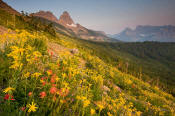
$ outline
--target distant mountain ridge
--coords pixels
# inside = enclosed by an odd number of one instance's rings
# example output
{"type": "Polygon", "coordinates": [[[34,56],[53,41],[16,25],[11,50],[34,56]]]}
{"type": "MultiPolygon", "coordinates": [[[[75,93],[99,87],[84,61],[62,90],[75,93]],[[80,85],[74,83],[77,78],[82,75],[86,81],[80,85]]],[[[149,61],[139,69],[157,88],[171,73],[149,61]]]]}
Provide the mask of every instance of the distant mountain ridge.
{"type": "Polygon", "coordinates": [[[136,29],[132,30],[134,29],[127,28],[120,33],[118,34],[113,35],[110,37],[116,38],[122,41],[133,42],[137,42],[137,41],[141,42],[146,41],[150,41],[167,42],[175,42],[175,26],[170,25],[158,26],[152,26],[148,25],[144,26],[142,25],[140,25],[136,27],[136,29]]]}
{"type": "Polygon", "coordinates": [[[75,24],[71,17],[67,11],[64,11],[62,15],[61,15],[59,19],[56,18],[56,16],[54,16],[54,14],[49,11],[41,11],[34,13],[30,14],[30,16],[38,17],[43,18],[50,21],[54,22],[54,23],[56,27],[56,29],[64,31],[65,33],[69,35],[73,35],[80,38],[88,40],[99,41],[118,41],[114,39],[112,39],[105,34],[104,32],[100,31],[96,31],[88,29],[83,26],[79,24],[75,24]],[[65,30],[58,28],[60,27],[57,27],[61,25],[64,26],[66,29],[67,30],[63,29],[65,30]]]}

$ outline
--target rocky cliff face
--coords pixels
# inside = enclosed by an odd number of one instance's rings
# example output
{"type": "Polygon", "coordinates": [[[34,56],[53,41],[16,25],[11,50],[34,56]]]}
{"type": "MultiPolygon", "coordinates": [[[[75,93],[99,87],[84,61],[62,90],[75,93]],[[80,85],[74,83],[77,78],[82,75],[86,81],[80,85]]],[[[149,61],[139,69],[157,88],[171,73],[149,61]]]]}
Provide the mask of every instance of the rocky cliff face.
{"type": "Polygon", "coordinates": [[[58,23],[59,23],[65,26],[71,26],[75,25],[74,22],[67,11],[64,11],[62,15],[60,17],[58,23]]]}
{"type": "Polygon", "coordinates": [[[10,13],[10,14],[14,14],[20,16],[18,15],[22,15],[20,13],[15,10],[7,4],[1,0],[0,1],[0,9],[2,9],[10,13]]]}

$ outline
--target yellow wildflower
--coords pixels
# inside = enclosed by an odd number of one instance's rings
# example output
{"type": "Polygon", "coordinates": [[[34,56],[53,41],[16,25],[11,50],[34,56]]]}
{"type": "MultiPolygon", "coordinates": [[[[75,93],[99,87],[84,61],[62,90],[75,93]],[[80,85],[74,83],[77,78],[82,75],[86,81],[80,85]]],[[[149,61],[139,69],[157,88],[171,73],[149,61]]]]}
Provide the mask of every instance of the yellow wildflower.
{"type": "Polygon", "coordinates": [[[58,79],[58,75],[55,79],[57,83],[59,81],[60,79],[59,77],[58,79]]]}
{"type": "Polygon", "coordinates": [[[33,101],[32,104],[27,105],[28,109],[29,108],[28,112],[32,112],[30,111],[35,112],[37,108],[35,103],[33,101]]]}
{"type": "Polygon", "coordinates": [[[66,76],[65,72],[64,74],[63,72],[62,77],[65,78],[66,76]]]}
{"type": "Polygon", "coordinates": [[[110,116],[114,116],[109,112],[107,112],[107,115],[110,116]]]}
{"type": "Polygon", "coordinates": [[[93,109],[91,109],[91,115],[94,115],[95,114],[95,110],[93,109]]]}
{"type": "Polygon", "coordinates": [[[36,77],[37,78],[43,74],[37,72],[33,74],[32,73],[32,77],[36,77]]]}
{"type": "Polygon", "coordinates": [[[76,96],[76,99],[79,100],[82,98],[80,96],[76,96]]]}
{"type": "Polygon", "coordinates": [[[90,103],[90,101],[89,100],[85,100],[84,102],[83,100],[83,107],[87,107],[90,103]]]}
{"type": "Polygon", "coordinates": [[[142,112],[138,111],[136,112],[136,116],[140,116],[142,112]]]}
{"type": "Polygon", "coordinates": [[[24,77],[27,78],[31,75],[30,74],[28,71],[25,75],[24,73],[24,77]]]}
{"type": "Polygon", "coordinates": [[[83,96],[82,95],[81,99],[84,100],[87,98],[83,96]]]}
{"type": "Polygon", "coordinates": [[[34,51],[33,54],[36,58],[37,56],[37,58],[42,56],[40,52],[38,51],[34,51]]]}
{"type": "Polygon", "coordinates": [[[99,103],[96,104],[100,110],[100,112],[103,108],[104,110],[104,108],[103,104],[99,102],[99,103]]]}
{"type": "Polygon", "coordinates": [[[3,92],[6,93],[12,90],[16,90],[14,88],[10,87],[6,88],[5,88],[3,92]]]}

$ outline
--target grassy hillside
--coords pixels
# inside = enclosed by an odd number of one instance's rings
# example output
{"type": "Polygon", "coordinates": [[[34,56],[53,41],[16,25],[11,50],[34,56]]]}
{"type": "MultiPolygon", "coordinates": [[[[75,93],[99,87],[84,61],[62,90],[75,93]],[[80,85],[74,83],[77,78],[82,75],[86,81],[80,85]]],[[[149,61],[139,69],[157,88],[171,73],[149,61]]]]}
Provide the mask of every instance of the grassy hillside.
{"type": "MultiPolygon", "coordinates": [[[[80,115],[92,115],[97,116],[101,115],[128,116],[132,115],[137,116],[163,115],[172,116],[175,114],[175,98],[171,95],[161,90],[158,86],[142,81],[147,75],[147,77],[151,74],[149,68],[144,68],[147,66],[151,66],[152,63],[156,63],[156,67],[152,66],[155,72],[158,67],[166,67],[167,61],[171,62],[171,58],[166,60],[164,58],[169,54],[166,52],[160,56],[164,59],[159,59],[157,52],[151,58],[147,52],[141,60],[140,51],[136,51],[132,53],[134,49],[138,47],[140,43],[136,44],[133,49],[129,43],[103,43],[91,42],[67,36],[60,33],[54,34],[50,31],[46,30],[37,25],[42,25],[42,22],[33,23],[26,17],[19,18],[19,22],[15,21],[15,25],[20,25],[18,27],[4,23],[5,19],[13,23],[12,16],[14,15],[4,14],[0,14],[5,17],[0,21],[2,26],[13,29],[5,33],[0,35],[0,85],[1,89],[0,96],[0,115],[4,116],[9,115],[29,116],[38,115],[48,116],[67,115],[75,116],[80,115]],[[148,74],[144,73],[144,70],[148,71],[148,74]],[[130,46],[131,50],[125,49],[130,46]],[[142,69],[139,73],[137,69],[142,69]],[[145,67],[139,68],[144,65],[145,67]],[[132,75],[126,74],[131,73],[132,75]]],[[[43,23],[43,27],[48,26],[43,23]]]]}
{"type": "Polygon", "coordinates": [[[80,42],[80,46],[85,48],[92,49],[91,53],[99,57],[104,61],[113,65],[114,66],[118,67],[119,70],[123,72],[131,74],[147,82],[149,82],[153,85],[156,85],[170,93],[174,95],[175,95],[175,70],[174,72],[175,64],[175,43],[164,43],[154,42],[134,43],[110,43],[102,42],[100,43],[96,42],[92,42],[81,40],[76,40],[80,42]]]}
{"type": "Polygon", "coordinates": [[[174,115],[175,100],[173,96],[162,91],[158,87],[150,85],[130,75],[121,72],[115,67],[104,62],[94,55],[91,55],[88,51],[83,48],[78,49],[77,44],[71,41],[64,41],[70,38],[59,34],[59,38],[50,39],[43,33],[20,31],[17,30],[14,34],[10,32],[1,36],[3,47],[1,50],[1,59],[4,73],[1,73],[2,87],[4,87],[0,95],[5,98],[1,102],[1,111],[2,115],[10,114],[13,115],[42,115],[90,115],[88,114],[97,115],[117,115],[121,114],[125,115],[129,115],[133,114],[137,116],[141,114],[146,115],[174,115]],[[63,52],[60,52],[62,48],[63,52]],[[74,49],[77,52],[73,52],[74,49]]]}

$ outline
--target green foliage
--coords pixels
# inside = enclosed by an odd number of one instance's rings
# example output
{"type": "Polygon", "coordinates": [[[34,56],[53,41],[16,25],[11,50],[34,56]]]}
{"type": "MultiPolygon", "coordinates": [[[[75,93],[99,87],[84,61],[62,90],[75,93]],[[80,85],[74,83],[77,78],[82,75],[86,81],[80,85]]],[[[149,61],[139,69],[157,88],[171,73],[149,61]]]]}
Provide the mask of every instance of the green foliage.
{"type": "Polygon", "coordinates": [[[163,43],[157,42],[129,43],[123,43],[119,42],[115,43],[105,42],[96,42],[84,40],[76,38],[70,39],[72,38],[65,38],[64,37],[65,41],[69,41],[76,44],[79,49],[85,50],[89,53],[93,55],[97,56],[105,62],[111,64],[116,67],[121,71],[135,76],[139,78],[140,78],[146,82],[149,82],[150,84],[159,86],[161,89],[166,91],[174,95],[175,95],[175,77],[175,70],[174,72],[175,64],[174,60],[175,52],[175,43],[163,43]]]}
{"type": "Polygon", "coordinates": [[[5,11],[1,9],[0,10],[0,25],[5,26],[3,27],[7,27],[14,30],[17,29],[24,29],[32,31],[44,31],[48,33],[53,36],[56,36],[56,33],[53,27],[52,23],[45,23],[43,22],[39,19],[34,17],[30,17],[27,15],[15,16],[17,15],[10,14],[5,11]]]}

